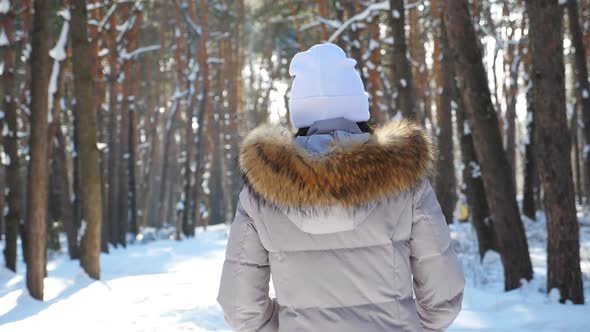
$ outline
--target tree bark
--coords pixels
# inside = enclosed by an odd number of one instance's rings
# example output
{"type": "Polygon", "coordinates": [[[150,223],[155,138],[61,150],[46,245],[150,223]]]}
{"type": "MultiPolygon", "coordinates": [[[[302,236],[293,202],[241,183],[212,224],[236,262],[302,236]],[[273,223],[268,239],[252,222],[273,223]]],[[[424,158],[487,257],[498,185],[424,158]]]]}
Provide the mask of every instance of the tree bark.
{"type": "Polygon", "coordinates": [[[387,115],[388,108],[383,109],[381,102],[382,94],[380,74],[382,70],[381,63],[381,48],[378,42],[380,38],[379,35],[379,27],[378,16],[374,16],[369,24],[368,31],[370,39],[368,52],[370,52],[370,56],[366,65],[368,70],[367,90],[370,96],[370,106],[371,118],[377,123],[384,123],[387,119],[387,115]]]}
{"type": "Polygon", "coordinates": [[[453,147],[453,138],[452,109],[451,104],[454,84],[451,54],[448,45],[447,35],[443,23],[445,19],[441,17],[440,32],[440,43],[442,59],[441,60],[441,86],[442,92],[439,96],[439,106],[436,113],[437,119],[437,138],[439,151],[438,158],[438,172],[435,183],[436,194],[444,215],[448,224],[453,223],[453,217],[456,200],[456,186],[453,147]]]}
{"type": "Polygon", "coordinates": [[[536,220],[536,212],[537,208],[536,203],[536,191],[538,191],[538,172],[536,164],[535,149],[535,135],[534,131],[535,125],[535,116],[533,104],[533,93],[532,82],[530,77],[533,73],[530,69],[530,55],[529,55],[525,64],[526,69],[526,75],[527,89],[526,93],[527,107],[527,120],[526,124],[527,130],[525,142],[525,156],[524,179],[523,197],[522,206],[522,213],[531,220],[536,220]]]}
{"type": "Polygon", "coordinates": [[[535,120],[535,135],[538,143],[536,147],[537,160],[541,182],[544,192],[544,202],[547,219],[548,242],[547,247],[548,270],[547,291],[557,288],[560,292],[560,301],[570,300],[576,304],[584,304],[584,298],[580,266],[579,245],[579,231],[576,213],[570,154],[570,146],[565,109],[565,97],[564,66],[562,36],[562,15],[557,1],[543,0],[528,0],[527,9],[530,22],[530,41],[532,57],[535,120]]]}
{"type": "Polygon", "coordinates": [[[6,210],[5,221],[5,240],[4,257],[6,267],[16,273],[17,251],[17,242],[19,226],[22,219],[22,196],[20,165],[20,160],[18,154],[18,135],[17,118],[18,118],[15,95],[16,47],[14,43],[14,1],[11,1],[10,12],[0,15],[0,27],[6,34],[10,44],[1,49],[1,58],[4,63],[4,69],[2,75],[2,82],[4,95],[2,107],[5,115],[3,124],[8,129],[8,133],[2,139],[4,150],[8,158],[8,162],[5,173],[5,185],[6,191],[2,191],[0,195],[4,195],[7,192],[5,199],[5,208],[0,211],[3,215],[6,210]]]}
{"type": "Polygon", "coordinates": [[[393,71],[395,79],[395,85],[398,94],[396,104],[397,110],[402,112],[403,116],[408,119],[415,119],[416,117],[412,75],[410,65],[406,55],[407,51],[405,32],[405,15],[404,0],[390,0],[389,22],[394,40],[392,52],[392,59],[393,71]]]}
{"type": "MultiPolygon", "coordinates": [[[[140,78],[138,74],[138,69],[136,65],[136,61],[132,59],[130,64],[129,75],[126,80],[129,80],[129,95],[127,95],[128,117],[128,158],[127,162],[128,184],[128,207],[129,231],[135,238],[139,232],[139,227],[137,221],[137,194],[136,177],[137,139],[138,141],[137,132],[138,111],[137,102],[139,90],[139,84],[140,78]]],[[[128,53],[138,49],[141,36],[142,15],[142,11],[137,11],[135,21],[132,29],[127,36],[130,40],[128,53]]]]}
{"type": "MultiPolygon", "coordinates": [[[[191,49],[186,45],[188,37],[187,32],[188,28],[182,29],[186,24],[186,17],[185,23],[179,26],[178,30],[181,35],[177,38],[183,40],[186,46],[181,48],[185,51],[185,57],[186,61],[176,64],[183,67],[178,69],[179,75],[178,80],[180,85],[181,80],[185,80],[187,92],[185,112],[185,155],[183,175],[184,186],[183,197],[184,212],[182,215],[182,233],[188,237],[191,233],[190,229],[192,219],[191,209],[194,204],[192,193],[192,186],[193,173],[191,165],[193,159],[194,135],[192,124],[194,113],[193,101],[196,99],[193,92],[197,90],[197,87],[192,85],[198,81],[193,82],[189,77],[191,70],[189,67],[190,53],[191,49]]],[[[198,23],[194,2],[189,2],[188,9],[191,19],[194,23],[198,23]]],[[[181,17],[180,12],[176,16],[181,17]]],[[[193,39],[190,41],[194,42],[197,40],[193,39]]],[[[191,32],[190,36],[195,35],[191,32]]]]}
{"type": "MultiPolygon", "coordinates": [[[[130,156],[129,143],[129,133],[130,109],[129,99],[131,87],[131,59],[122,59],[119,54],[118,60],[123,78],[120,82],[121,92],[117,99],[119,115],[118,124],[119,122],[118,144],[120,144],[118,169],[116,171],[118,174],[118,192],[116,209],[118,227],[117,239],[117,243],[125,248],[127,244],[127,234],[129,227],[129,160],[130,156]]],[[[120,50],[124,50],[128,53],[132,51],[129,46],[130,34],[128,24],[132,23],[131,18],[134,14],[131,9],[134,7],[133,3],[122,4],[121,12],[123,23],[127,29],[124,33],[120,33],[118,38],[116,47],[120,50]]]]}
{"type": "MultiPolygon", "coordinates": [[[[425,40],[426,36],[420,17],[421,12],[415,8],[409,11],[410,30],[409,35],[409,45],[411,57],[418,64],[411,66],[415,85],[416,105],[417,120],[420,124],[425,124],[426,119],[431,120],[431,97],[429,81],[431,77],[426,62],[425,40]]],[[[408,3],[415,4],[420,0],[412,0],[408,3]]],[[[432,6],[438,6],[437,1],[433,1],[431,5],[432,6]]],[[[435,11],[433,7],[433,16],[435,11]]]]}
{"type": "MultiPolygon", "coordinates": [[[[368,84],[365,76],[363,72],[363,68],[365,67],[365,62],[363,56],[364,52],[363,45],[361,38],[361,35],[364,29],[358,24],[353,24],[349,32],[350,57],[357,61],[356,67],[359,72],[362,81],[364,86],[368,84]]],[[[361,11],[361,7],[360,0],[348,0],[346,6],[346,10],[348,17],[352,17],[361,11]]]]}
{"type": "Polygon", "coordinates": [[[202,97],[200,101],[198,120],[197,139],[198,137],[198,149],[195,158],[197,161],[196,192],[194,197],[195,203],[195,207],[194,211],[195,217],[195,221],[194,226],[198,225],[198,219],[206,230],[207,225],[207,219],[200,218],[200,205],[203,200],[204,192],[202,184],[208,157],[211,150],[210,138],[205,133],[209,131],[212,118],[212,109],[208,98],[210,87],[207,43],[208,39],[208,17],[207,12],[208,8],[206,0],[200,0],[202,34],[199,43],[200,44],[198,58],[202,83],[201,90],[202,97]]]}
{"type": "Polygon", "coordinates": [[[75,111],[79,126],[79,143],[78,150],[80,161],[80,177],[83,197],[82,206],[84,221],[81,226],[82,237],[81,242],[81,266],[90,277],[96,279],[100,279],[100,262],[102,207],[101,184],[99,165],[99,152],[97,146],[97,135],[96,108],[92,76],[89,70],[91,57],[90,46],[87,29],[88,25],[86,0],[72,0],[71,8],[72,12],[72,57],[74,80],[74,92],[76,100],[75,111]]]}
{"type": "Polygon", "coordinates": [[[43,300],[43,281],[45,274],[46,258],[45,254],[46,246],[46,232],[48,185],[48,152],[47,145],[48,123],[48,88],[50,68],[49,53],[49,44],[51,37],[51,32],[49,23],[50,5],[48,1],[34,0],[34,15],[32,36],[31,67],[32,78],[31,91],[31,106],[30,129],[31,127],[29,173],[27,187],[27,209],[28,213],[26,229],[27,233],[27,287],[32,297],[39,300],[43,300]]]}
{"type": "Polygon", "coordinates": [[[118,33],[115,28],[117,25],[117,15],[111,15],[109,22],[109,29],[106,35],[106,45],[109,50],[108,58],[107,58],[110,71],[108,78],[109,86],[109,105],[108,109],[109,115],[109,140],[108,145],[109,149],[108,168],[109,184],[107,209],[109,214],[109,223],[108,227],[109,233],[109,243],[117,248],[118,243],[119,225],[118,221],[119,181],[118,172],[120,161],[120,143],[117,138],[118,137],[119,125],[118,116],[120,112],[118,105],[117,99],[120,92],[120,86],[117,80],[119,70],[116,48],[116,37],[118,33]]]}
{"type": "Polygon", "coordinates": [[[481,168],[475,152],[471,128],[468,122],[464,109],[464,105],[458,87],[453,83],[455,99],[457,103],[456,113],[458,128],[460,135],[460,143],[463,166],[462,174],[463,178],[464,192],[469,208],[471,220],[477,235],[480,258],[483,260],[485,253],[489,250],[493,250],[499,252],[492,218],[490,214],[483,182],[481,176],[481,168]]]}
{"type": "Polygon", "coordinates": [[[583,150],[584,178],[584,192],[590,197],[590,149],[587,148],[590,147],[590,85],[588,81],[588,74],[586,52],[584,45],[582,31],[578,16],[578,6],[576,0],[569,0],[567,3],[569,29],[572,37],[572,43],[575,49],[575,67],[576,85],[578,89],[578,98],[581,104],[583,128],[585,147],[583,150]]]}
{"type": "Polygon", "coordinates": [[[532,267],[523,225],[521,219],[516,201],[514,182],[505,174],[510,174],[510,168],[503,148],[499,130],[497,116],[492,103],[486,74],[482,61],[482,54],[469,12],[466,1],[445,1],[443,5],[444,21],[450,45],[454,56],[459,86],[471,128],[477,157],[480,162],[481,171],[488,204],[493,219],[501,257],[504,268],[505,284],[505,290],[519,288],[521,278],[529,280],[532,278],[532,267]]]}
{"type": "Polygon", "coordinates": [[[70,192],[70,185],[68,177],[66,150],[67,142],[60,128],[56,131],[57,144],[54,151],[56,174],[59,185],[63,194],[63,198],[61,202],[61,206],[63,222],[68,244],[68,252],[71,259],[75,259],[79,258],[79,246],[77,236],[78,230],[74,221],[73,208],[70,192]]]}

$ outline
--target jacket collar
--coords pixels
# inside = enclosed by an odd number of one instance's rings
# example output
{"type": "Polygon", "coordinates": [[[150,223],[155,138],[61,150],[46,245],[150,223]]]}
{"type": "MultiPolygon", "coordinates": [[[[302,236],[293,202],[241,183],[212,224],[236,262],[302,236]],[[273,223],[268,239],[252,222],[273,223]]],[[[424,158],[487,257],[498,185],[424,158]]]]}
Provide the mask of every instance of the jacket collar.
{"type": "Polygon", "coordinates": [[[353,134],[358,134],[362,133],[360,129],[356,123],[347,119],[341,117],[339,118],[324,120],[320,120],[313,123],[310,127],[308,131],[307,136],[318,134],[327,134],[331,133],[335,131],[342,131],[353,134]]]}
{"type": "Polygon", "coordinates": [[[277,207],[298,209],[321,208],[338,205],[352,209],[363,208],[397,193],[408,192],[431,170],[434,158],[435,150],[429,135],[421,126],[408,121],[395,121],[378,128],[368,139],[352,144],[333,144],[322,154],[310,153],[297,144],[289,130],[280,127],[264,125],[250,132],[241,145],[239,159],[240,168],[246,185],[259,200],[277,207]]]}

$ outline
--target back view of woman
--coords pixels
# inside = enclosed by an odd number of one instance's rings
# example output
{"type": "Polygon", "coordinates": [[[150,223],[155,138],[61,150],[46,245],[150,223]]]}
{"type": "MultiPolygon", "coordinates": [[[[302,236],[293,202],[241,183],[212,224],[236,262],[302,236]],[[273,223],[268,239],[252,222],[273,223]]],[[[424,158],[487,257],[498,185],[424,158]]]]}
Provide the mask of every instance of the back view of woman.
{"type": "Polygon", "coordinates": [[[291,122],[299,131],[296,137],[280,127],[262,126],[247,134],[240,151],[240,166],[246,186],[240,195],[235,219],[231,227],[218,300],[230,325],[237,331],[387,332],[400,331],[442,331],[452,323],[461,309],[464,281],[463,273],[453,250],[447,225],[427,176],[433,164],[433,148],[430,138],[420,126],[405,121],[389,123],[374,131],[366,123],[369,119],[368,98],[352,60],[335,44],[321,44],[296,55],[290,64],[290,73],[296,77],[293,83],[290,102],[291,122]],[[268,298],[270,275],[277,295],[275,299],[268,298]]]}

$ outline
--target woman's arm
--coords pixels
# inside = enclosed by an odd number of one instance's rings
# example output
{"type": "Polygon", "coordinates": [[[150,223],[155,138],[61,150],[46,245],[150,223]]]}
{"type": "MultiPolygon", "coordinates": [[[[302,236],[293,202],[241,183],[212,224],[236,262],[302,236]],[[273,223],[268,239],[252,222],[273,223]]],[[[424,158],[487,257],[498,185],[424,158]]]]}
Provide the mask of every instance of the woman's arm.
{"type": "Polygon", "coordinates": [[[426,330],[441,331],[445,329],[455,320],[461,309],[465,279],[460,264],[451,245],[450,233],[445,219],[430,183],[425,179],[414,195],[413,222],[410,241],[411,249],[411,266],[418,313],[422,324],[426,330]]]}
{"type": "Polygon", "coordinates": [[[232,225],[230,231],[219,291],[218,301],[224,312],[225,318],[229,325],[238,332],[258,331],[271,332],[278,332],[278,311],[279,307],[275,300],[269,298],[269,291],[270,271],[268,253],[262,245],[259,238],[253,222],[240,202],[238,204],[236,215],[232,225]]]}

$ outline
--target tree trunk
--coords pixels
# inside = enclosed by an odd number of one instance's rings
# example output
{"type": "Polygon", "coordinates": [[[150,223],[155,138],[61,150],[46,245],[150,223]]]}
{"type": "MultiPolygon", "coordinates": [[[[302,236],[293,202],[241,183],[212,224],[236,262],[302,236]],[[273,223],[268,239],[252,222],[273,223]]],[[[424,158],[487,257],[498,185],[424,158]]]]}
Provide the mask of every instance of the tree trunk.
{"type": "Polygon", "coordinates": [[[445,19],[441,17],[440,32],[440,36],[441,40],[440,45],[442,58],[440,62],[441,76],[441,86],[442,92],[439,96],[439,106],[436,113],[438,126],[436,131],[439,151],[438,160],[438,172],[435,183],[436,194],[444,215],[448,224],[453,223],[453,217],[456,200],[456,186],[453,147],[453,138],[452,109],[451,105],[453,88],[454,83],[452,66],[453,66],[446,33],[443,23],[445,19]]]}
{"type": "Polygon", "coordinates": [[[522,213],[531,220],[536,220],[536,212],[537,208],[536,201],[536,193],[538,190],[538,173],[535,155],[535,141],[534,126],[535,117],[533,103],[533,83],[531,79],[532,72],[531,67],[530,50],[525,60],[525,77],[526,87],[527,115],[526,125],[527,131],[525,141],[524,182],[522,208],[522,213]]]}
{"type": "MultiPolygon", "coordinates": [[[[129,75],[126,75],[126,83],[128,86],[127,94],[125,94],[128,113],[127,119],[128,121],[127,135],[128,150],[127,167],[128,193],[128,210],[129,227],[128,231],[135,237],[139,232],[139,228],[137,222],[137,199],[136,176],[137,135],[137,119],[138,115],[137,102],[139,90],[139,80],[138,69],[135,61],[133,57],[127,64],[129,75]]],[[[134,24],[131,30],[126,36],[129,40],[128,53],[132,52],[138,49],[141,36],[142,15],[142,11],[134,12],[135,18],[134,24]]]]}
{"type": "MultiPolygon", "coordinates": [[[[442,23],[442,5],[440,4],[440,0],[432,0],[431,7],[431,14],[432,24],[434,28],[432,33],[433,35],[432,66],[432,101],[434,104],[437,111],[440,109],[440,104],[442,88],[442,79],[441,59],[442,61],[441,48],[440,26],[442,23]]],[[[429,120],[431,124],[431,130],[434,134],[435,128],[435,121],[431,113],[429,120]]]]}
{"type": "Polygon", "coordinates": [[[580,121],[578,114],[578,103],[575,103],[572,108],[573,112],[570,120],[569,129],[571,140],[571,147],[574,160],[573,170],[574,172],[574,183],[575,193],[577,200],[578,204],[583,205],[583,197],[584,193],[582,189],[582,183],[580,159],[580,144],[578,134],[579,124],[578,126],[578,121],[580,121]]]}
{"type": "Polygon", "coordinates": [[[75,259],[79,258],[79,248],[77,236],[78,229],[77,228],[74,220],[73,207],[70,197],[70,184],[68,178],[66,151],[67,142],[60,128],[56,131],[57,143],[54,151],[56,172],[57,179],[63,193],[63,200],[61,201],[61,205],[63,222],[68,244],[68,252],[71,259],[75,259]]]}
{"type": "Polygon", "coordinates": [[[532,267],[523,225],[521,219],[516,201],[514,182],[505,174],[510,174],[510,168],[503,148],[499,130],[497,116],[492,103],[486,74],[482,61],[482,56],[467,5],[467,1],[445,1],[443,6],[444,20],[450,47],[454,55],[459,87],[465,107],[465,111],[470,123],[477,156],[480,164],[486,196],[493,220],[504,270],[506,290],[518,288],[523,277],[529,281],[532,277],[532,267]]]}
{"type": "Polygon", "coordinates": [[[576,0],[569,0],[567,3],[568,17],[569,19],[568,23],[572,39],[572,43],[575,49],[575,65],[576,85],[578,89],[578,98],[581,104],[583,128],[585,146],[583,154],[584,174],[584,192],[590,197],[590,149],[587,148],[590,146],[590,85],[588,81],[588,74],[586,52],[583,41],[583,36],[578,16],[578,8],[576,0]]]}
{"type": "MultiPolygon", "coordinates": [[[[121,63],[121,69],[124,78],[121,82],[121,95],[118,99],[119,111],[119,124],[118,143],[120,144],[119,159],[119,166],[117,170],[118,176],[117,220],[118,226],[117,243],[125,248],[127,244],[127,235],[130,220],[129,215],[129,174],[130,144],[129,138],[130,136],[129,130],[130,124],[130,104],[129,99],[131,87],[131,59],[124,60],[119,57],[118,61],[121,63]]],[[[123,16],[127,21],[131,15],[135,15],[128,8],[134,5],[130,3],[124,4],[122,10],[123,16]]],[[[127,54],[131,51],[128,44],[128,37],[129,31],[122,40],[122,45],[117,46],[126,50],[127,54]]]]}
{"type": "Polygon", "coordinates": [[[72,158],[73,168],[73,186],[74,198],[72,202],[73,213],[74,223],[74,227],[76,230],[76,236],[78,236],[78,232],[82,226],[83,214],[82,208],[83,194],[81,184],[81,170],[79,150],[79,146],[80,142],[79,137],[79,128],[78,115],[73,114],[73,135],[74,149],[72,158]]]}
{"type": "MultiPolygon", "coordinates": [[[[421,12],[415,8],[409,11],[410,31],[409,36],[410,53],[413,60],[417,65],[412,66],[413,79],[415,84],[416,106],[417,119],[421,124],[425,124],[426,119],[431,120],[431,98],[429,82],[430,76],[429,70],[426,63],[426,58],[425,41],[426,35],[420,19],[421,12]]],[[[408,3],[415,4],[420,0],[412,0],[408,3]]],[[[431,6],[438,6],[437,1],[433,1],[431,6]]]]}
{"type": "Polygon", "coordinates": [[[202,184],[204,176],[206,163],[208,157],[211,150],[209,137],[205,133],[209,131],[212,119],[212,111],[208,96],[210,87],[207,43],[208,39],[208,17],[207,12],[208,8],[206,0],[200,0],[201,18],[202,33],[199,44],[199,51],[198,58],[202,83],[202,88],[200,104],[199,108],[197,136],[198,140],[198,150],[195,157],[197,161],[196,192],[194,197],[195,205],[194,213],[195,227],[200,219],[205,230],[207,223],[206,219],[201,220],[200,213],[200,205],[203,200],[204,192],[202,184]]]}
{"type": "Polygon", "coordinates": [[[109,186],[107,207],[109,215],[109,223],[108,227],[109,233],[109,243],[117,248],[118,243],[119,225],[118,220],[119,182],[120,148],[121,145],[117,138],[118,137],[119,125],[118,116],[120,111],[117,100],[120,90],[120,86],[117,80],[119,69],[116,48],[116,37],[118,33],[115,28],[117,25],[117,15],[111,15],[109,22],[109,30],[106,35],[106,45],[109,50],[108,58],[108,64],[110,71],[108,79],[109,85],[109,105],[108,109],[109,115],[109,140],[108,144],[109,150],[108,166],[109,186]]]}
{"type": "Polygon", "coordinates": [[[96,108],[92,77],[89,71],[91,56],[87,29],[88,25],[86,0],[72,0],[72,31],[71,35],[72,43],[72,60],[74,79],[74,92],[76,100],[75,110],[79,128],[79,143],[78,150],[80,161],[80,177],[83,197],[82,206],[84,221],[81,227],[82,236],[81,241],[81,266],[91,278],[100,279],[100,263],[102,208],[101,183],[99,165],[99,152],[97,146],[97,135],[96,108]]]}
{"type": "Polygon", "coordinates": [[[168,116],[164,130],[165,133],[163,145],[163,151],[162,155],[163,161],[160,185],[159,199],[157,203],[159,214],[156,221],[156,228],[161,228],[164,222],[167,218],[166,208],[168,205],[166,202],[169,194],[168,186],[169,188],[169,181],[168,177],[170,170],[171,159],[172,153],[170,153],[175,124],[179,101],[179,100],[176,96],[168,116]]]}
{"type": "Polygon", "coordinates": [[[5,173],[5,191],[0,192],[0,195],[6,195],[4,202],[5,206],[0,212],[5,216],[5,243],[4,256],[6,267],[16,273],[17,251],[17,242],[19,226],[22,219],[22,210],[21,212],[22,198],[21,178],[20,169],[20,160],[18,154],[18,131],[17,120],[18,116],[15,96],[16,46],[14,42],[14,1],[12,1],[11,10],[4,14],[0,14],[0,27],[6,34],[10,44],[0,49],[2,57],[0,58],[4,63],[4,69],[2,73],[2,81],[4,97],[2,107],[4,111],[4,125],[8,129],[8,133],[2,139],[5,154],[7,155],[8,162],[5,173]]]}
{"type": "Polygon", "coordinates": [[[536,152],[540,178],[544,193],[544,202],[547,219],[548,242],[547,246],[548,266],[547,292],[555,288],[560,289],[560,301],[570,300],[576,304],[584,304],[584,297],[580,267],[579,244],[579,231],[576,213],[570,154],[570,146],[565,109],[564,66],[562,36],[562,16],[557,1],[543,0],[528,1],[527,7],[530,24],[530,41],[532,57],[535,120],[535,134],[537,141],[536,152]]]}
{"type": "MultiPolygon", "coordinates": [[[[362,42],[361,38],[361,34],[364,29],[358,24],[354,24],[351,28],[349,32],[350,57],[357,61],[356,67],[359,72],[362,81],[364,86],[367,86],[367,81],[362,69],[364,68],[365,62],[363,57],[364,51],[362,42]]],[[[348,17],[352,17],[361,11],[361,7],[360,0],[348,0],[347,2],[346,9],[348,17]]]]}
{"type": "Polygon", "coordinates": [[[465,113],[463,101],[458,87],[453,82],[454,93],[454,97],[457,103],[456,113],[457,119],[457,127],[460,132],[460,142],[463,167],[462,175],[463,177],[464,193],[469,208],[471,220],[477,236],[480,259],[484,258],[486,252],[489,250],[499,251],[496,238],[493,221],[491,217],[481,176],[480,165],[477,158],[474,146],[471,128],[469,124],[465,113]]]}
{"type": "Polygon", "coordinates": [[[398,94],[397,96],[396,107],[398,111],[401,111],[403,116],[408,119],[415,119],[416,115],[414,98],[413,83],[410,65],[406,55],[407,51],[405,32],[405,15],[404,0],[390,0],[389,22],[392,30],[392,34],[394,41],[392,52],[392,63],[395,80],[395,85],[398,94]]]}
{"type": "MultiPolygon", "coordinates": [[[[192,124],[194,113],[194,108],[192,103],[195,98],[194,93],[198,87],[192,85],[194,83],[189,76],[191,72],[189,64],[191,47],[186,47],[187,39],[187,28],[183,28],[187,22],[185,17],[185,24],[179,25],[178,31],[180,35],[177,38],[177,44],[180,50],[185,52],[180,55],[184,57],[185,61],[177,63],[177,70],[179,74],[178,81],[179,86],[184,79],[186,85],[187,93],[185,104],[185,158],[183,168],[183,179],[184,183],[183,198],[184,212],[182,215],[182,232],[184,236],[188,237],[191,233],[191,220],[193,216],[191,213],[191,208],[194,204],[192,193],[192,183],[193,173],[191,165],[192,161],[194,144],[192,144],[194,140],[194,134],[192,124]],[[182,42],[182,47],[179,46],[182,42]]],[[[188,7],[188,11],[194,23],[198,22],[194,2],[189,2],[188,7]]],[[[182,21],[178,12],[178,21],[182,21]]],[[[190,41],[194,42],[197,40],[193,39],[190,41]]],[[[192,31],[190,36],[193,36],[192,31]]]]}
{"type": "Polygon", "coordinates": [[[32,297],[39,300],[43,300],[43,281],[45,274],[46,258],[45,254],[46,246],[46,232],[48,185],[48,150],[47,145],[48,123],[48,88],[50,68],[49,53],[49,43],[51,39],[50,20],[50,5],[48,1],[34,0],[34,15],[32,36],[31,67],[32,78],[31,91],[31,106],[30,129],[31,127],[29,173],[27,187],[27,260],[27,287],[32,297]]]}
{"type": "Polygon", "coordinates": [[[377,123],[382,123],[387,120],[389,108],[383,108],[381,102],[382,94],[380,74],[382,70],[381,63],[381,48],[378,42],[380,38],[379,35],[379,27],[378,16],[374,16],[369,24],[368,31],[371,42],[369,42],[368,49],[370,56],[367,63],[368,75],[368,81],[367,90],[370,96],[370,106],[371,118],[377,123]]]}

